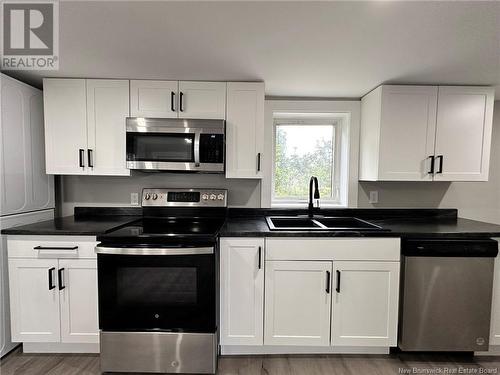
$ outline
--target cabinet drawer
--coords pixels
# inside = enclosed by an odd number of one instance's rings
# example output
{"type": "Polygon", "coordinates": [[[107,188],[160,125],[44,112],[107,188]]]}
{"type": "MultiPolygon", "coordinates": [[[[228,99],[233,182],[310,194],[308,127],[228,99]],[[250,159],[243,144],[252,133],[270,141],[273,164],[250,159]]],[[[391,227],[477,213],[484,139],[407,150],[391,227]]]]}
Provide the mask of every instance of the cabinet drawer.
{"type": "Polygon", "coordinates": [[[92,236],[8,236],[8,258],[97,258],[94,250],[97,243],[96,237],[92,236]]]}
{"type": "Polygon", "coordinates": [[[352,260],[375,261],[400,261],[400,238],[327,238],[303,238],[291,237],[289,238],[266,238],[266,260],[352,260]]]}

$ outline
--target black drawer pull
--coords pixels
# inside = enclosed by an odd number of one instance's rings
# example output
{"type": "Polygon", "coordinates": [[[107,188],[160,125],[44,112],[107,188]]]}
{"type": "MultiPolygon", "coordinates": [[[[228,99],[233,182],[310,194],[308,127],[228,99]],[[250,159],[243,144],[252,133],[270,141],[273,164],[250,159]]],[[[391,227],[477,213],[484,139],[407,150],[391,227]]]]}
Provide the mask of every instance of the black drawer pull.
{"type": "Polygon", "coordinates": [[[55,288],[55,286],[53,280],[53,272],[55,271],[55,267],[53,267],[48,270],[48,278],[49,290],[51,290],[55,288]]]}
{"type": "Polygon", "coordinates": [[[261,153],[258,153],[257,156],[257,171],[260,172],[261,168],[261,153]]]}
{"type": "Polygon", "coordinates": [[[330,277],[331,279],[330,271],[326,271],[326,293],[329,294],[330,292],[330,283],[331,285],[330,277]]]}
{"type": "Polygon", "coordinates": [[[94,167],[93,162],[93,151],[92,149],[88,149],[88,163],[89,167],[93,168],[94,167]]]}
{"type": "Polygon", "coordinates": [[[261,269],[262,251],[261,245],[260,247],[259,245],[258,252],[258,269],[261,269]]]}
{"type": "Polygon", "coordinates": [[[37,246],[32,249],[37,250],[74,250],[78,249],[78,246],[68,247],[51,247],[37,246]]]}
{"type": "Polygon", "coordinates": [[[336,292],[339,293],[340,293],[341,274],[341,273],[338,269],[336,272],[337,277],[336,288],[336,292]]]}
{"type": "Polygon", "coordinates": [[[174,112],[175,112],[175,104],[174,106],[175,100],[175,92],[172,91],[171,94],[171,111],[174,112]]]}
{"type": "Polygon", "coordinates": [[[179,108],[180,112],[183,112],[184,111],[183,104],[183,96],[184,96],[183,92],[180,92],[179,108]]]}
{"type": "Polygon", "coordinates": [[[432,154],[431,156],[427,157],[431,159],[431,163],[429,172],[427,173],[430,174],[434,174],[435,164],[435,158],[432,154]]]}
{"type": "Polygon", "coordinates": [[[59,290],[61,290],[65,289],[64,280],[64,268],[62,268],[58,270],[58,278],[59,290]]]}
{"type": "Polygon", "coordinates": [[[443,170],[443,155],[439,155],[435,158],[439,159],[439,168],[437,172],[435,173],[440,174],[441,174],[443,170]]]}
{"type": "Polygon", "coordinates": [[[84,149],[79,149],[79,166],[82,168],[84,168],[84,149]]]}

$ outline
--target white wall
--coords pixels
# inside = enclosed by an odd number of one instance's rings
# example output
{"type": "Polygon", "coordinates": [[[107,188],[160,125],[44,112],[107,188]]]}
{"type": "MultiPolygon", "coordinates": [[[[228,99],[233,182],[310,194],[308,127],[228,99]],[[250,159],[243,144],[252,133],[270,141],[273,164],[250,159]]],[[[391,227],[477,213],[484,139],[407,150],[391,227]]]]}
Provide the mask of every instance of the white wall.
{"type": "Polygon", "coordinates": [[[363,182],[359,184],[358,207],[426,207],[459,208],[459,216],[473,219],[486,221],[500,224],[500,101],[496,101],[494,111],[489,182],[456,182],[452,183],[440,182],[422,182],[418,183],[400,182],[363,182]],[[377,190],[379,194],[379,204],[373,204],[367,203],[370,190],[377,190]]]}

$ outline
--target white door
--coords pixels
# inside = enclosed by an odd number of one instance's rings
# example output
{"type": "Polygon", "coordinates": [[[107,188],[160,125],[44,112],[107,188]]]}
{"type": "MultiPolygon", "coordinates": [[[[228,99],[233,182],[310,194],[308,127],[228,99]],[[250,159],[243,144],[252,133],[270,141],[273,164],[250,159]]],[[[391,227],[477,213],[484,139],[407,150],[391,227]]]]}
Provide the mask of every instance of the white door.
{"type": "Polygon", "coordinates": [[[163,81],[141,80],[130,80],[130,113],[132,117],[146,117],[169,118],[177,118],[178,104],[178,81],[163,81]]]}
{"type": "Polygon", "coordinates": [[[179,118],[189,118],[194,119],[198,118],[205,119],[225,119],[226,103],[226,82],[209,82],[187,81],[179,81],[179,105],[178,112],[179,118]]]}
{"type": "Polygon", "coordinates": [[[97,261],[94,259],[90,260],[77,259],[73,260],[67,259],[59,259],[59,272],[63,278],[60,281],[61,294],[60,298],[61,308],[61,342],[66,343],[98,343],[99,338],[98,331],[98,303],[97,280],[97,261]]]}
{"type": "Polygon", "coordinates": [[[129,81],[125,80],[87,80],[87,117],[88,141],[87,158],[91,173],[97,175],[130,175],[130,170],[126,168],[126,119],[129,115],[129,81]]]}
{"type": "Polygon", "coordinates": [[[438,98],[437,123],[435,152],[438,166],[434,179],[441,181],[488,181],[494,95],[494,88],[484,87],[455,87],[440,86],[438,98]]]}
{"type": "Polygon", "coordinates": [[[220,307],[221,316],[220,321],[221,332],[220,341],[221,345],[263,345],[264,294],[264,238],[221,238],[220,273],[221,296],[220,307]]]}
{"type": "Polygon", "coordinates": [[[57,273],[58,261],[54,259],[9,259],[9,279],[11,322],[12,341],[21,342],[60,342],[59,291],[57,285],[57,273]]]}
{"type": "Polygon", "coordinates": [[[17,212],[21,212],[27,208],[29,193],[27,189],[28,185],[29,172],[28,167],[30,159],[29,147],[29,140],[26,136],[30,130],[26,127],[26,102],[24,99],[24,92],[21,86],[14,80],[2,74],[1,78],[0,135],[0,141],[1,150],[0,154],[1,186],[0,190],[1,198],[0,206],[2,215],[12,214],[17,212]]]}
{"type": "Polygon", "coordinates": [[[88,174],[89,170],[86,158],[87,143],[86,96],[86,83],[84,79],[44,79],[43,84],[45,131],[46,173],[51,174],[88,174]]]}
{"type": "Polygon", "coordinates": [[[427,181],[432,181],[431,164],[431,158],[434,154],[434,143],[436,120],[437,96],[437,86],[382,86],[381,129],[379,150],[380,154],[379,167],[379,179],[397,181],[427,181]]]}
{"type": "Polygon", "coordinates": [[[334,262],[334,287],[332,321],[332,346],[377,346],[388,347],[397,345],[397,334],[399,279],[400,262],[378,262],[345,261],[341,262],[334,262]]]}
{"type": "Polygon", "coordinates": [[[243,83],[233,82],[227,82],[227,107],[226,130],[226,178],[261,178],[262,176],[264,133],[264,82],[243,83]]]}
{"type": "MultiPolygon", "coordinates": [[[[492,309],[491,320],[491,330],[490,345],[500,345],[500,255],[498,255],[495,261],[495,271],[493,291],[492,309]]],[[[498,241],[499,239],[495,239],[498,241]]]]}
{"type": "Polygon", "coordinates": [[[328,346],[330,342],[331,277],[332,262],[326,261],[267,261],[266,265],[265,304],[264,345],[328,346]]]}

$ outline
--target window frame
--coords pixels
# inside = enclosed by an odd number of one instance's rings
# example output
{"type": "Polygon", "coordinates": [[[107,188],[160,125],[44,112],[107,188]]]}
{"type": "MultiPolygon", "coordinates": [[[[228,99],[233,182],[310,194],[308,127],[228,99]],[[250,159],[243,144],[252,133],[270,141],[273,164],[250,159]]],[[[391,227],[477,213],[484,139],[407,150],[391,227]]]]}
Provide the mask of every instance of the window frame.
{"type": "Polygon", "coordinates": [[[327,198],[321,197],[320,201],[321,206],[326,207],[342,207],[347,206],[343,199],[347,196],[347,192],[342,192],[342,186],[347,190],[347,186],[343,180],[342,166],[343,168],[342,158],[347,156],[343,156],[345,150],[342,142],[346,142],[345,131],[347,123],[346,114],[342,113],[284,113],[274,112],[273,117],[272,130],[273,134],[272,145],[271,188],[271,207],[304,207],[308,202],[308,197],[302,198],[275,198],[275,191],[276,155],[276,140],[277,126],[282,125],[310,126],[319,125],[330,125],[334,127],[334,138],[335,142],[333,146],[332,157],[332,177],[331,186],[334,193],[332,197],[327,198]]]}

